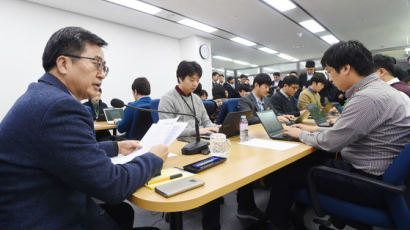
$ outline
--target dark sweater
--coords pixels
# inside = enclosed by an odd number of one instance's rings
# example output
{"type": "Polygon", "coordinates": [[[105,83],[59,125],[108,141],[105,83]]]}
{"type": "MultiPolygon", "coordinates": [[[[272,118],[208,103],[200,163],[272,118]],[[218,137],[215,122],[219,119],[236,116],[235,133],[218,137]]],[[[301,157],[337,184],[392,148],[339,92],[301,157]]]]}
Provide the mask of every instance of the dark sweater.
{"type": "Polygon", "coordinates": [[[270,102],[273,107],[281,114],[288,114],[296,116],[299,116],[300,114],[299,110],[297,107],[294,97],[292,96],[288,98],[287,98],[279,91],[272,96],[270,102]]]}
{"type": "Polygon", "coordinates": [[[410,97],[410,87],[405,83],[401,81],[399,82],[398,82],[391,84],[391,86],[400,91],[401,91],[406,94],[410,97]]]}

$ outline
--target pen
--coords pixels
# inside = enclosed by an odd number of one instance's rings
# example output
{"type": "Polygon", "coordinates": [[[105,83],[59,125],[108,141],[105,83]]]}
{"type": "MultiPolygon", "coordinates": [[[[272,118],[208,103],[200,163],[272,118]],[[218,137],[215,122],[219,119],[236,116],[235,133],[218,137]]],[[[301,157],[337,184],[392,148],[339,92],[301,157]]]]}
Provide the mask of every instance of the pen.
{"type": "Polygon", "coordinates": [[[161,178],[151,181],[148,182],[148,186],[149,185],[165,181],[174,179],[180,177],[182,177],[182,173],[178,173],[178,174],[171,175],[166,177],[161,178]]]}

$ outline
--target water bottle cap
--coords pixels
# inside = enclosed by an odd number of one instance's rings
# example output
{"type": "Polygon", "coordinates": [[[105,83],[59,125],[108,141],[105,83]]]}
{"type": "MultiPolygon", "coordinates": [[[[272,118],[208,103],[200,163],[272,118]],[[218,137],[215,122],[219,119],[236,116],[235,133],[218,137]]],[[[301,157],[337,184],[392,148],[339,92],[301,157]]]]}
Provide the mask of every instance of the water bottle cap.
{"type": "Polygon", "coordinates": [[[245,115],[241,115],[241,118],[244,119],[245,118],[246,120],[246,116],[245,115]]]}

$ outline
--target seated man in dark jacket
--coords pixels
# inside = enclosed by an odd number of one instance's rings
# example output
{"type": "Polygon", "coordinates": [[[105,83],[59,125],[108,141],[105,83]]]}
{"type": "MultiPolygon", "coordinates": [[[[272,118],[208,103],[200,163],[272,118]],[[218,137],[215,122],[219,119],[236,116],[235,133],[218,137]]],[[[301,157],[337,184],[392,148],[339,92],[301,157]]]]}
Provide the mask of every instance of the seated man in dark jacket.
{"type": "Polygon", "coordinates": [[[168,153],[167,147],[163,145],[154,146],[150,151],[122,165],[114,165],[110,158],[120,153],[126,155],[141,147],[137,141],[99,142],[95,140],[93,121],[89,113],[80,101],[95,96],[108,72],[102,47],[108,44],[96,35],[79,27],[66,27],[55,32],[46,44],[43,56],[43,67],[46,73],[35,83],[31,83],[26,91],[14,104],[0,124],[0,216],[0,229],[86,229],[115,230],[132,228],[134,217],[109,206],[120,203],[128,197],[160,171],[168,153]],[[103,206],[97,205],[92,197],[110,203],[103,206]]]}
{"type": "Polygon", "coordinates": [[[104,116],[103,108],[104,109],[108,107],[106,104],[107,103],[102,102],[101,97],[102,91],[100,87],[99,92],[99,93],[95,96],[89,99],[88,100],[87,102],[83,103],[85,105],[91,108],[92,115],[94,120],[101,120],[97,118],[105,117],[104,116]]]}
{"type": "MultiPolygon", "coordinates": [[[[147,121],[145,122],[140,120],[147,118],[141,115],[144,113],[150,113],[136,110],[135,109],[126,107],[124,113],[123,119],[116,119],[113,121],[117,124],[117,128],[119,132],[125,133],[126,139],[141,140],[142,138],[148,130],[152,123],[153,122],[147,121]]],[[[149,81],[144,77],[140,77],[135,79],[131,87],[135,101],[127,104],[134,107],[139,107],[150,104],[151,100],[150,96],[151,90],[149,81]]],[[[150,114],[148,114],[150,120],[150,114]]]]}
{"type": "Polygon", "coordinates": [[[278,91],[280,92],[278,92],[272,96],[270,102],[274,109],[275,108],[278,113],[283,114],[288,114],[296,116],[300,116],[300,112],[297,106],[296,102],[293,96],[297,91],[299,88],[299,81],[297,77],[288,75],[290,76],[286,76],[283,80],[283,88],[278,91]]]}
{"type": "Polygon", "coordinates": [[[238,105],[238,111],[254,111],[248,122],[250,125],[260,123],[260,121],[256,114],[257,111],[273,110],[278,117],[281,122],[287,122],[291,119],[294,119],[294,116],[290,115],[285,115],[277,112],[272,106],[270,102],[270,98],[266,96],[272,83],[270,76],[264,73],[260,73],[254,78],[253,85],[253,89],[251,93],[240,98],[238,105]]]}

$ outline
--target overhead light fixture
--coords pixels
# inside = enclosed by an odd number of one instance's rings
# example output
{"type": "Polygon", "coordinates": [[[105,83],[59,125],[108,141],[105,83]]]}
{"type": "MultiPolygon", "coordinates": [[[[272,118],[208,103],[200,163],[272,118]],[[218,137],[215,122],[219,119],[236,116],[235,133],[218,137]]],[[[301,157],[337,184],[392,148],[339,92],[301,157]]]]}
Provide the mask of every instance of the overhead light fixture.
{"type": "Polygon", "coordinates": [[[251,65],[248,63],[243,61],[237,60],[233,60],[234,63],[244,65],[251,65]]]}
{"type": "Polygon", "coordinates": [[[199,22],[189,19],[185,19],[178,21],[178,23],[194,28],[205,32],[211,33],[217,31],[217,29],[199,22]]]}
{"type": "Polygon", "coordinates": [[[296,8],[296,5],[290,1],[288,0],[261,0],[264,2],[275,8],[281,12],[284,12],[289,10],[292,9],[296,8]]]}
{"type": "Polygon", "coordinates": [[[408,47],[404,49],[406,53],[410,52],[410,47],[408,47]]]}
{"type": "Polygon", "coordinates": [[[242,38],[238,37],[233,37],[235,38],[229,39],[231,40],[238,43],[248,46],[253,46],[257,44],[255,43],[242,38]]]}
{"type": "Polygon", "coordinates": [[[212,68],[213,70],[221,72],[224,72],[224,69],[214,68],[212,68]]]}
{"type": "Polygon", "coordinates": [[[281,53],[277,55],[279,56],[279,57],[286,60],[292,61],[296,58],[294,58],[286,54],[282,53],[281,53]]]}
{"type": "Polygon", "coordinates": [[[225,61],[231,61],[232,63],[233,60],[229,58],[221,56],[213,56],[213,58],[225,61]]]}
{"type": "Polygon", "coordinates": [[[267,53],[272,54],[278,53],[278,52],[272,49],[266,47],[262,47],[257,49],[267,53]]]}
{"type": "Polygon", "coordinates": [[[316,33],[321,32],[326,30],[319,24],[319,23],[312,19],[304,21],[303,21],[298,24],[302,25],[305,28],[312,32],[312,33],[316,33]]]}
{"type": "Polygon", "coordinates": [[[252,67],[258,67],[258,65],[252,64],[249,65],[252,67]]]}
{"type": "Polygon", "coordinates": [[[338,43],[339,43],[339,41],[335,36],[331,35],[324,35],[326,36],[321,36],[321,40],[322,39],[331,45],[338,43]]]}
{"type": "Polygon", "coordinates": [[[153,15],[154,15],[160,12],[162,10],[159,8],[154,6],[140,1],[134,0],[105,0],[109,2],[110,2],[123,6],[140,11],[153,15]]]}

